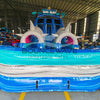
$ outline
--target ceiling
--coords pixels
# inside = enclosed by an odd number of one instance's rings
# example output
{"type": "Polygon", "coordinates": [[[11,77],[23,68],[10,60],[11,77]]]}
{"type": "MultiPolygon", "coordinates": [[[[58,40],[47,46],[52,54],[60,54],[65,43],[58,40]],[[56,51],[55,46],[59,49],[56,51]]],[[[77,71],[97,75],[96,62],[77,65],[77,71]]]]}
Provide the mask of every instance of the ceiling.
{"type": "Polygon", "coordinates": [[[50,5],[51,9],[57,9],[58,12],[61,13],[63,12],[67,14],[66,15],[63,19],[64,23],[66,24],[70,21],[74,22],[75,21],[78,19],[79,19],[83,18],[87,16],[87,14],[90,14],[100,10],[100,0],[0,0],[0,10],[8,9],[12,9],[16,11],[16,10],[30,12],[31,15],[31,12],[36,11],[41,11],[41,9],[46,8],[48,8],[50,5]]]}

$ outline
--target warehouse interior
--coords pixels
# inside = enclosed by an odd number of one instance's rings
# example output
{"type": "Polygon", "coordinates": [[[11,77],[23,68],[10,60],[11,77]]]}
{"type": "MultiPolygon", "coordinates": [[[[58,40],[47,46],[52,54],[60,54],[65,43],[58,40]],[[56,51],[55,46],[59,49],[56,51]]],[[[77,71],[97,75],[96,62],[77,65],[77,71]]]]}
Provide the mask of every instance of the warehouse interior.
{"type": "Polygon", "coordinates": [[[81,34],[85,33],[86,36],[90,36],[96,33],[100,34],[100,0],[41,0],[43,1],[39,0],[0,0],[0,27],[6,27],[11,30],[14,30],[16,34],[17,33],[23,33],[28,29],[29,25],[29,20],[32,20],[34,23],[35,18],[32,14],[33,11],[40,11],[44,8],[52,7],[50,8],[53,9],[57,9],[57,12],[62,13],[62,12],[67,14],[66,15],[63,19],[64,24],[65,28],[70,21],[71,23],[71,29],[72,33],[79,36],[81,34]]]}
{"type": "MultiPolygon", "coordinates": [[[[70,50],[80,50],[78,51],[84,50],[82,52],[86,50],[86,53],[87,54],[82,55],[83,58],[81,59],[82,61],[78,62],[79,60],[76,61],[81,64],[83,60],[85,58],[90,60],[85,60],[84,61],[83,65],[84,66],[80,65],[75,69],[82,67],[82,70],[86,69],[85,64],[89,62],[90,61],[91,65],[87,64],[88,68],[92,69],[93,72],[95,69],[90,68],[92,63],[94,63],[94,66],[98,65],[97,68],[97,74],[96,72],[90,73],[91,75],[95,76],[95,74],[99,75],[99,62],[100,54],[97,52],[100,52],[100,0],[0,0],[0,42],[1,50],[5,53],[2,49],[3,45],[5,49],[7,46],[9,50],[7,51],[6,55],[9,54],[8,51],[12,49],[13,48],[18,50],[21,48],[22,51],[22,49],[21,45],[24,44],[21,41],[22,36],[19,35],[25,34],[25,32],[33,31],[33,35],[34,37],[34,30],[31,31],[30,24],[30,19],[34,24],[37,17],[37,16],[33,15],[32,12],[42,12],[42,9],[49,9],[49,10],[53,9],[57,10],[58,13],[64,13],[65,15],[62,19],[60,15],[59,14],[59,18],[63,20],[64,26],[63,28],[65,29],[61,31],[62,33],[67,32],[71,33],[72,37],[74,33],[74,36],[77,41],[77,45],[71,44],[69,42],[68,46],[72,45],[77,47],[74,48],[70,50]],[[70,23],[71,23],[69,31],[64,31],[66,30],[66,26],[70,23]],[[2,32],[2,28],[9,29],[6,31],[2,32]],[[8,43],[12,43],[13,44],[7,44],[8,40],[11,41],[8,43]],[[9,49],[9,45],[12,47],[11,49],[9,49]],[[98,51],[92,51],[96,49],[98,49],[98,51]],[[91,53],[90,55],[85,56],[85,55],[91,53]],[[89,49],[91,51],[87,52],[89,49]],[[92,60],[92,56],[94,57],[92,60]],[[12,32],[7,31],[9,30],[12,32]]],[[[87,87],[83,90],[86,92],[81,91],[81,92],[77,90],[77,92],[68,91],[66,95],[64,94],[64,90],[63,92],[59,90],[61,92],[55,92],[51,90],[47,92],[41,90],[35,92],[32,89],[32,92],[24,92],[11,93],[5,92],[6,90],[1,89],[0,92],[0,98],[6,100],[35,100],[52,100],[50,99],[55,100],[55,99],[62,100],[91,100],[99,100],[100,98],[100,91],[98,87],[98,91],[94,90],[92,92],[92,87],[88,87],[86,83],[85,84],[87,87]],[[91,89],[89,93],[86,89],[89,88],[91,89]]],[[[17,64],[17,61],[15,60],[20,60],[19,58],[17,59],[19,56],[13,56],[17,58],[16,59],[12,59],[11,63],[10,61],[10,56],[8,57],[4,56],[3,54],[0,55],[2,55],[1,59],[3,56],[9,60],[7,61],[6,62],[3,58],[2,62],[5,61],[8,69],[8,67],[10,62],[12,65],[13,62],[17,64]]],[[[18,68],[19,66],[17,74],[13,71],[15,76],[16,75],[20,75],[19,69],[24,73],[25,73],[23,69],[20,69],[25,65],[21,64],[23,65],[18,64],[18,68]]],[[[96,89],[97,85],[99,88],[96,78],[98,77],[95,78],[91,77],[94,79],[93,83],[95,83],[94,88],[96,89]]],[[[55,33],[57,33],[57,30],[54,34],[51,30],[52,33],[48,35],[50,35],[55,36],[55,40],[53,43],[57,44],[55,41],[56,41],[57,37],[55,33]]],[[[79,81],[79,78],[82,82],[83,81],[81,75],[82,74],[78,74],[78,78],[75,79],[79,81]]],[[[48,50],[53,48],[47,47],[43,45],[42,48],[44,50],[48,49],[48,50]]],[[[54,49],[60,50],[64,48],[57,48],[58,46],[60,47],[58,43],[53,50],[54,49]]],[[[33,48],[37,48],[37,52],[41,49],[41,45],[40,45],[36,47],[33,48]]],[[[68,79],[68,83],[66,80],[68,87],[65,87],[67,91],[71,82],[70,83],[68,79]]],[[[71,73],[68,69],[68,65],[67,68],[66,72],[64,71],[65,74],[71,73]]],[[[26,63],[26,59],[25,61],[23,60],[22,62],[23,55],[21,59],[20,63],[26,63]]],[[[11,77],[6,79],[13,81],[12,80],[12,78],[13,74],[11,72],[11,77]]],[[[69,61],[72,61],[69,65],[73,62],[75,62],[71,60],[75,57],[71,56],[72,58],[69,59],[69,61]]],[[[88,79],[87,77],[83,80],[91,80],[91,79],[90,75],[88,79]]],[[[7,71],[8,72],[10,77],[11,68],[9,72],[7,68],[6,72],[7,71]]],[[[34,87],[38,90],[37,87],[38,81],[36,81],[36,86],[34,87]]],[[[43,39],[46,35],[42,32],[43,33],[40,38],[43,36],[43,39]]],[[[62,61],[68,61],[67,55],[66,57],[67,58],[62,61]]],[[[81,53],[79,52],[79,56],[76,58],[81,58],[80,55],[81,53]]],[[[77,70],[72,70],[70,66],[72,73],[77,70]]],[[[13,86],[13,83],[7,82],[10,83],[8,84],[13,86]]],[[[57,63],[62,63],[59,59],[57,63]]],[[[34,63],[33,58],[31,59],[32,63],[34,63]]],[[[12,89],[13,91],[13,88],[6,87],[8,88],[6,89],[12,89]]],[[[27,41],[29,37],[27,35],[26,37],[27,41]]],[[[31,41],[30,44],[33,42],[38,42],[36,41],[31,41]]],[[[65,39],[69,38],[66,35],[65,39]]],[[[38,76],[39,75],[41,73],[37,72],[38,76]]],[[[80,83],[75,83],[80,86],[80,83]]],[[[31,33],[28,35],[32,37],[31,33]]],[[[19,90],[21,90],[20,86],[19,84],[19,90]]],[[[38,41],[38,38],[34,38],[34,40],[37,39],[38,41]]],[[[14,67],[17,67],[17,65],[14,65],[14,67]]],[[[57,70],[56,66],[54,70],[57,70]]],[[[42,42],[37,41],[41,44],[42,42]]],[[[56,34],[60,36],[61,34],[56,34]]],[[[45,44],[46,44],[44,40],[43,42],[45,44]]],[[[54,56],[58,55],[56,53],[54,56]]],[[[1,67],[1,61],[0,63],[0,67],[1,67]]],[[[90,70],[88,69],[88,74],[90,70]]],[[[56,73],[59,74],[60,71],[56,73]]],[[[46,75],[45,70],[44,74],[45,73],[44,75],[46,75]]],[[[13,79],[17,81],[19,80],[15,79],[13,79]]],[[[76,67],[76,65],[73,67],[72,68],[76,67]]],[[[84,84],[84,83],[81,82],[81,84],[84,84]]],[[[44,25],[44,21],[42,24],[44,25]]],[[[84,70],[85,76],[86,74],[84,70]]],[[[72,82],[72,86],[74,86],[73,84],[72,82]]],[[[35,24],[34,27],[36,28],[35,24]]],[[[23,80],[19,81],[22,82],[23,80]]],[[[6,85],[6,83],[4,80],[3,83],[4,81],[6,85]]],[[[48,84],[47,86],[44,87],[48,87],[48,84]]],[[[14,55],[13,52],[12,55],[14,55]]],[[[36,64],[35,67],[37,67],[36,64]]],[[[30,80],[25,79],[29,81],[30,80]]],[[[42,81],[45,82],[45,80],[42,81]]],[[[51,23],[50,24],[53,26],[51,23]]],[[[47,42],[50,40],[46,41],[47,42]]],[[[76,54],[78,53],[73,53],[76,54]]],[[[2,68],[1,71],[3,70],[2,68]]],[[[24,74],[23,75],[25,78],[24,74]]],[[[15,88],[17,87],[16,85],[15,88]]]]}

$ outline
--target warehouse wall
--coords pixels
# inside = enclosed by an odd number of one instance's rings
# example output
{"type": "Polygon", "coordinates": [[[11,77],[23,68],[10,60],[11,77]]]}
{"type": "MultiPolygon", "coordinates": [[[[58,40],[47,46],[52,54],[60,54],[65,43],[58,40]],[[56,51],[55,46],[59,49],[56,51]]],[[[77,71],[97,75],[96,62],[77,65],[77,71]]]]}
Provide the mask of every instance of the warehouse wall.
{"type": "Polygon", "coordinates": [[[86,29],[86,35],[91,36],[96,33],[97,29],[97,25],[98,17],[98,12],[96,12],[92,14],[87,16],[87,20],[86,29]]]}
{"type": "Polygon", "coordinates": [[[81,19],[77,21],[77,35],[80,36],[78,35],[83,34],[84,26],[84,19],[81,19]]]}
{"type": "MultiPolygon", "coordinates": [[[[93,36],[93,34],[98,33],[100,34],[100,11],[98,12],[96,12],[92,14],[88,15],[87,14],[86,26],[85,35],[88,36],[93,36]],[[99,22],[98,23],[98,21],[99,21],[99,22]]],[[[77,29],[76,34],[77,36],[78,34],[78,36],[84,32],[84,19],[80,19],[78,21],[77,19],[77,24],[76,31],[77,29]]],[[[71,32],[74,33],[75,31],[75,23],[72,23],[71,25],[72,29],[71,27],[71,32]]],[[[99,34],[99,36],[100,36],[100,35],[99,34]]]]}
{"type": "Polygon", "coordinates": [[[71,26],[71,33],[75,34],[75,23],[72,23],[71,26]]]}
{"type": "Polygon", "coordinates": [[[98,18],[97,29],[97,34],[99,34],[99,41],[100,39],[100,11],[98,11],[98,18]]]}
{"type": "Polygon", "coordinates": [[[11,30],[15,30],[15,33],[19,33],[20,29],[19,31],[19,27],[23,33],[24,32],[29,28],[29,20],[31,19],[33,20],[35,18],[31,15],[33,14],[30,13],[25,11],[9,9],[5,10],[7,9],[2,9],[4,10],[0,10],[0,29],[2,27],[6,27],[11,30]],[[32,19],[32,18],[32,17],[34,18],[32,19]]]}

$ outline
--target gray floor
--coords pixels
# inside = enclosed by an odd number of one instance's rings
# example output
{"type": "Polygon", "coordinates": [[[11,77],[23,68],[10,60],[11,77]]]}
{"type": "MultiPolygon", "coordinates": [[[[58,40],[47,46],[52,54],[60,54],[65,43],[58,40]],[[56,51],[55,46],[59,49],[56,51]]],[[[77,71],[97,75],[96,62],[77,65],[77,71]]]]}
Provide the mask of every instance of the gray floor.
{"type": "MultiPolygon", "coordinates": [[[[63,92],[52,92],[42,93],[44,92],[38,93],[34,92],[32,93],[27,93],[24,100],[66,100],[63,92]]],[[[96,91],[98,92],[84,93],[77,93],[79,92],[75,93],[69,93],[69,94],[71,98],[71,100],[100,100],[100,91],[96,91]]],[[[0,100],[19,100],[20,94],[19,93],[15,94],[17,93],[8,93],[1,91],[0,92],[0,100]]]]}

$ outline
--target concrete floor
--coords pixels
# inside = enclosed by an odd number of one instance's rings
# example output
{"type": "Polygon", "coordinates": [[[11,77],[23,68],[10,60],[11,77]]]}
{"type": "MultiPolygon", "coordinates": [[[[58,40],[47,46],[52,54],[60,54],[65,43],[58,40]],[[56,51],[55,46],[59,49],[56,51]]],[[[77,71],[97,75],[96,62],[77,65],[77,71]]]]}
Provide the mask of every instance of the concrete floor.
{"type": "MultiPolygon", "coordinates": [[[[49,92],[45,93],[44,91],[44,93],[42,92],[38,93],[34,92],[32,93],[27,93],[24,100],[66,100],[63,92],[49,92]]],[[[98,92],[84,93],[77,93],[79,92],[75,93],[69,93],[69,94],[71,98],[71,100],[100,100],[100,91],[96,91],[98,92]]],[[[8,93],[1,91],[0,92],[0,100],[19,100],[20,94],[18,93],[8,93]]]]}

